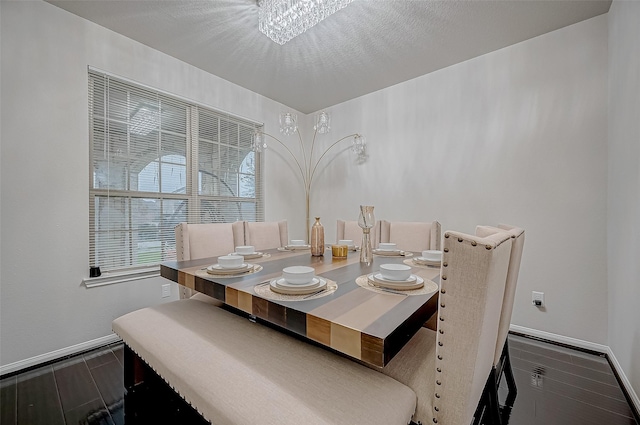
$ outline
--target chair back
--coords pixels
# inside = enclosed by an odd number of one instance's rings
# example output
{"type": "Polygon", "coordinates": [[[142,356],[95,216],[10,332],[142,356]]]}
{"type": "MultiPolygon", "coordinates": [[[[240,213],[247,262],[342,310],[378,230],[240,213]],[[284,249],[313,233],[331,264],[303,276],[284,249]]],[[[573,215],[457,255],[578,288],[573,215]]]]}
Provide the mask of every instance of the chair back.
{"type": "Polygon", "coordinates": [[[176,248],[176,252],[177,260],[191,260],[210,257],[215,257],[228,254],[234,251],[236,246],[244,244],[244,228],[242,222],[228,223],[219,223],[191,224],[183,222],[175,226],[176,248]]]}
{"type": "Polygon", "coordinates": [[[476,236],[486,236],[500,232],[506,232],[512,239],[512,245],[508,271],[506,279],[505,289],[501,312],[499,328],[494,357],[494,365],[498,364],[508,335],[511,319],[517,283],[523,250],[525,235],[523,229],[509,225],[501,224],[496,227],[488,226],[478,226],[476,229],[476,236]]]}
{"type": "Polygon", "coordinates": [[[380,238],[379,242],[387,242],[396,243],[399,248],[407,251],[420,252],[424,250],[439,250],[441,245],[441,226],[438,221],[426,222],[393,222],[382,220],[380,226],[380,238]]]}
{"type": "MultiPolygon", "coordinates": [[[[347,221],[338,219],[336,229],[336,243],[340,240],[353,240],[356,246],[361,246],[363,233],[357,221],[347,221]]],[[[378,238],[380,233],[379,229],[380,227],[380,221],[376,221],[370,232],[370,237],[373,249],[377,247],[379,242],[378,238]]]]}
{"type": "Polygon", "coordinates": [[[500,318],[500,313],[511,250],[511,239],[509,235],[498,233],[482,238],[448,230],[444,237],[439,300],[436,354],[436,381],[434,386],[433,411],[434,422],[445,424],[470,424],[493,366],[493,360],[500,318]]]}
{"type": "Polygon", "coordinates": [[[244,229],[245,245],[249,245],[254,246],[256,250],[264,250],[287,246],[288,242],[288,227],[286,219],[281,221],[265,222],[244,222],[244,229]]]}

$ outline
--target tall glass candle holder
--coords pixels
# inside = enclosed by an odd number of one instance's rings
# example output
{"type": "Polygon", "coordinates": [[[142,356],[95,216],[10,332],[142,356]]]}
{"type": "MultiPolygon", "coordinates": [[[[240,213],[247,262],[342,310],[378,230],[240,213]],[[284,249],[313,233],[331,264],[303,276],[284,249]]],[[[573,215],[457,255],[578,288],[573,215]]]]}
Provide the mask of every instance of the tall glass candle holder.
{"type": "Polygon", "coordinates": [[[370,233],[371,228],[373,228],[375,222],[374,211],[374,206],[364,206],[360,205],[360,213],[358,221],[358,225],[363,229],[363,235],[360,253],[360,261],[369,265],[372,263],[373,259],[372,245],[370,233]]]}

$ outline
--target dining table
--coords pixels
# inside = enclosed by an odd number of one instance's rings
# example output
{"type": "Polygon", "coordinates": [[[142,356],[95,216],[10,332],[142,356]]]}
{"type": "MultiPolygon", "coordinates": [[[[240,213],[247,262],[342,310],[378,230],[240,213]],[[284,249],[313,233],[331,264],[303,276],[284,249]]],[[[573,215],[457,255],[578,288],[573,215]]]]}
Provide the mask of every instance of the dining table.
{"type": "Polygon", "coordinates": [[[161,264],[160,271],[162,277],[221,301],[230,309],[248,316],[250,320],[261,322],[295,335],[328,349],[375,368],[385,367],[437,309],[441,266],[417,264],[414,260],[417,253],[404,252],[387,255],[374,255],[371,263],[361,262],[359,251],[349,251],[346,258],[334,258],[329,247],[322,256],[312,256],[309,250],[277,248],[263,251],[260,257],[246,260],[251,270],[237,275],[229,274],[223,275],[211,274],[211,267],[217,264],[217,257],[206,258],[184,261],[166,261],[161,264]],[[290,266],[309,266],[315,268],[315,275],[327,283],[323,289],[302,295],[276,293],[272,288],[273,282],[282,276],[283,269],[290,266]],[[411,266],[411,273],[425,282],[420,289],[396,290],[372,285],[369,278],[379,270],[381,264],[404,263],[411,266]]]}

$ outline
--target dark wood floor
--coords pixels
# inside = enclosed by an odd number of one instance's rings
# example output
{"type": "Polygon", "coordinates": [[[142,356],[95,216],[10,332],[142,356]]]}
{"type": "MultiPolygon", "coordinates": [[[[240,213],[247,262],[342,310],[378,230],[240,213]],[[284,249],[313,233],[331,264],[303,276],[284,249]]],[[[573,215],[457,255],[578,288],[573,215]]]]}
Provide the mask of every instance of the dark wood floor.
{"type": "MultiPolygon", "coordinates": [[[[607,360],[602,357],[510,334],[509,339],[511,358],[518,390],[509,421],[509,425],[618,425],[638,425],[607,360]]],[[[124,424],[123,348],[120,343],[0,380],[0,424],[54,425],[59,424],[124,424]]],[[[506,397],[506,388],[500,388],[502,400],[506,397]]]]}

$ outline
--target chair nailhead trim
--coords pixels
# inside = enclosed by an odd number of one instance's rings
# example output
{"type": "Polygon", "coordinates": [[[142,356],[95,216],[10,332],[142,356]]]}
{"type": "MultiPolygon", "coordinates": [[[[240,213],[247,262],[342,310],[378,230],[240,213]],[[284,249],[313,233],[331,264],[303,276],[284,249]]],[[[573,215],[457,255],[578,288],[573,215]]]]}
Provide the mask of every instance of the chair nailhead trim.
{"type": "Polygon", "coordinates": [[[444,321],[444,318],[443,317],[439,317],[440,322],[441,321],[444,321]]]}
{"type": "Polygon", "coordinates": [[[443,344],[440,340],[438,343],[439,346],[443,346],[443,344]]]}
{"type": "Polygon", "coordinates": [[[449,238],[451,236],[447,233],[445,233],[444,237],[447,238],[449,238]]]}
{"type": "Polygon", "coordinates": [[[447,262],[443,262],[442,266],[443,264],[443,267],[447,267],[448,265],[448,263],[447,262]]]}
{"type": "Polygon", "coordinates": [[[438,398],[440,398],[440,395],[437,393],[435,393],[435,397],[438,398]]]}
{"type": "Polygon", "coordinates": [[[445,294],[446,293],[446,289],[442,288],[441,291],[442,294],[445,294]]]}
{"type": "Polygon", "coordinates": [[[458,242],[463,242],[463,239],[462,238],[458,238],[458,242]]]}
{"type": "Polygon", "coordinates": [[[441,302],[440,307],[445,308],[445,304],[443,302],[442,304],[441,302]]]}
{"type": "Polygon", "coordinates": [[[437,370],[437,372],[442,372],[441,368],[439,367],[435,370],[437,370]]]}
{"type": "Polygon", "coordinates": [[[490,245],[486,245],[486,249],[489,250],[493,249],[492,248],[492,246],[490,245]]]}
{"type": "Polygon", "coordinates": [[[439,423],[438,422],[436,418],[433,418],[433,422],[435,423],[439,423]]]}
{"type": "Polygon", "coordinates": [[[439,331],[440,334],[444,334],[444,332],[441,328],[439,331]]]}
{"type": "Polygon", "coordinates": [[[439,380],[437,380],[436,383],[437,385],[441,385],[441,381],[439,380]]]}
{"type": "Polygon", "coordinates": [[[444,275],[440,278],[443,280],[447,280],[447,276],[445,275],[444,275]]]}
{"type": "Polygon", "coordinates": [[[439,410],[440,409],[436,406],[434,406],[434,410],[438,412],[439,410]]]}
{"type": "Polygon", "coordinates": [[[471,241],[471,245],[474,246],[478,245],[477,244],[477,242],[475,241],[471,241]]]}
{"type": "Polygon", "coordinates": [[[442,360],[443,359],[441,355],[439,355],[437,356],[438,360],[442,360]]]}
{"type": "Polygon", "coordinates": [[[444,252],[449,252],[449,249],[448,248],[444,248],[444,252]]]}

